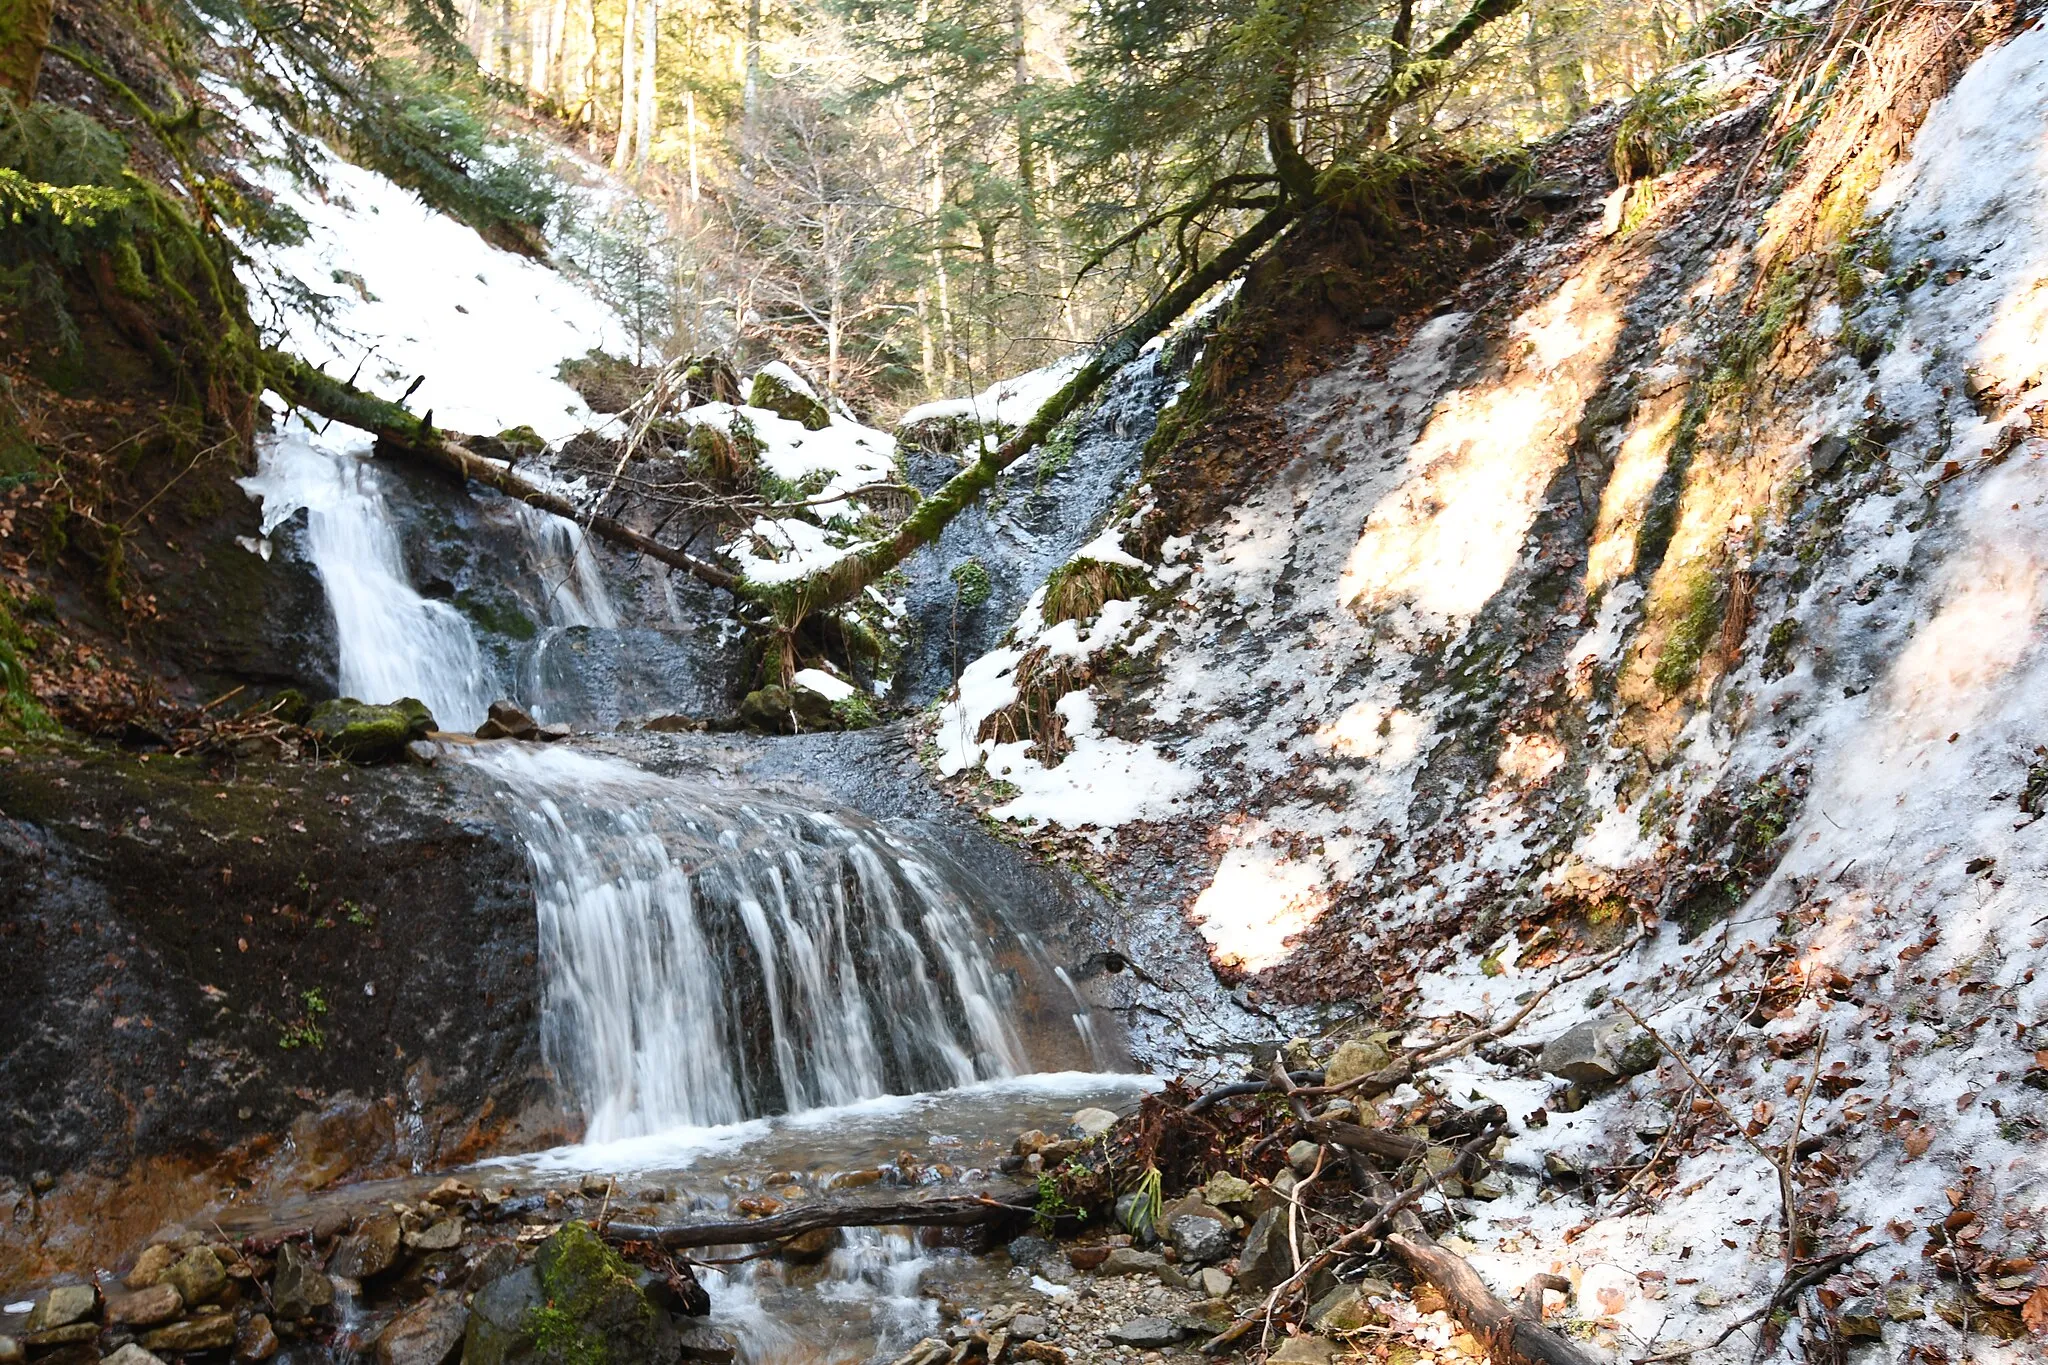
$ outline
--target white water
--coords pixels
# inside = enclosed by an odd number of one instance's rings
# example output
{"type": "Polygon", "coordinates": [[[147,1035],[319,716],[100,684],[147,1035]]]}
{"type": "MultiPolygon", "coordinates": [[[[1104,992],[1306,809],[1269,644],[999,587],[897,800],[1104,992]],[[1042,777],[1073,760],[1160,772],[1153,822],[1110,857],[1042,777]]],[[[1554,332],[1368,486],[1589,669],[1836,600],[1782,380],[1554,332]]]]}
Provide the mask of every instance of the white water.
{"type": "Polygon", "coordinates": [[[518,817],[536,873],[542,956],[547,965],[545,1044],[551,1065],[582,1108],[591,1143],[970,1083],[1023,1070],[1026,1053],[1010,1020],[1013,1001],[963,889],[921,851],[866,823],[755,798],[714,800],[676,781],[563,749],[494,745],[469,757],[501,784],[518,817]]]}
{"type": "MultiPolygon", "coordinates": [[[[511,691],[487,661],[470,622],[453,606],[421,596],[407,574],[400,541],[366,434],[338,427],[323,435],[294,417],[279,434],[261,440],[258,473],[240,482],[263,506],[261,533],[265,537],[302,508],[308,512],[307,549],[337,624],[339,692],[362,701],[384,703],[410,696],[424,702],[444,730],[468,730],[483,722],[489,703],[511,691]]],[[[579,527],[558,517],[519,504],[514,511],[535,565],[550,627],[617,627],[617,615],[579,527]]]]}

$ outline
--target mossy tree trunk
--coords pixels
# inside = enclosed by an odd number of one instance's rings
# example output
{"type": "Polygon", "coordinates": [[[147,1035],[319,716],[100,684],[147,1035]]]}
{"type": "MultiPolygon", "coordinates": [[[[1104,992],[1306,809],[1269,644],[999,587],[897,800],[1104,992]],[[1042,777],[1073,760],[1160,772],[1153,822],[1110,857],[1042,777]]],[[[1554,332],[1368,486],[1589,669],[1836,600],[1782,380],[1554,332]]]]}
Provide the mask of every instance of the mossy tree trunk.
{"type": "Polygon", "coordinates": [[[24,104],[34,97],[43,54],[48,42],[53,10],[53,0],[0,0],[0,85],[24,104]]]}

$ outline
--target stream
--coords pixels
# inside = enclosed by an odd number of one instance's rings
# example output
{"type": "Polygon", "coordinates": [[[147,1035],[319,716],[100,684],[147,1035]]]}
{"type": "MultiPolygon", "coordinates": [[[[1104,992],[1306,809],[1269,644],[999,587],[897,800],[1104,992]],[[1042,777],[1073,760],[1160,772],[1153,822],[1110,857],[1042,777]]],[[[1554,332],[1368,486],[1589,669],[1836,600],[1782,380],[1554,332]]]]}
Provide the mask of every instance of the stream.
{"type": "MultiPolygon", "coordinates": [[[[560,745],[442,742],[438,755],[510,813],[534,872],[542,982],[541,1049],[557,1091],[585,1125],[580,1145],[491,1161],[457,1174],[514,1199],[598,1198],[644,1222],[733,1207],[742,1198],[786,1202],[851,1184],[942,1185],[987,1176],[1022,1129],[1061,1130],[1080,1107],[1129,1108],[1151,1081],[1115,1072],[1123,1052],[1058,963],[961,864],[931,841],[848,810],[732,783],[659,775],[619,758],[560,745]]],[[[510,696],[549,721],[601,725],[606,718],[575,714],[578,686],[552,687],[563,660],[539,665],[562,631],[617,635],[620,618],[591,549],[573,524],[519,506],[523,595],[546,604],[540,630],[507,665],[456,607],[423,594],[407,574],[396,482],[358,442],[295,428],[267,440],[248,492],[262,500],[266,534],[303,510],[306,549],[334,611],[342,692],[366,701],[424,700],[446,730],[475,727],[493,699],[510,696]]],[[[1001,1278],[1004,1268],[897,1230],[849,1230],[813,1265],[749,1259],[703,1271],[714,1314],[748,1361],[858,1360],[914,1340],[934,1329],[944,1284],[1001,1278]]],[[[447,1172],[229,1210],[222,1226],[243,1234],[301,1224],[344,1202],[417,1197],[447,1172]]]]}

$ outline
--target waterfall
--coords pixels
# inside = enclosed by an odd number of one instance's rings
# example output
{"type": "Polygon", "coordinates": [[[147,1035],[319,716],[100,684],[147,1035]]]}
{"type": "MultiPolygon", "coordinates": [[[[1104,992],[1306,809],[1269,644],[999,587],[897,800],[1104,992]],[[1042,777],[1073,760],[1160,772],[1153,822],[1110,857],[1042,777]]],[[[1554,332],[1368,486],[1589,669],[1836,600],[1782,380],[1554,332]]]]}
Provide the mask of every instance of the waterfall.
{"type": "Polygon", "coordinates": [[[492,745],[467,757],[501,785],[518,817],[535,873],[541,952],[546,965],[544,1047],[551,1065],[588,1120],[588,1141],[599,1141],[969,1083],[1024,1070],[1025,1053],[1011,1020],[1012,993],[970,911],[971,898],[935,856],[853,816],[798,808],[756,795],[721,799],[625,765],[560,749],[492,745]]]}
{"type": "Polygon", "coordinates": [[[407,575],[392,518],[372,467],[346,444],[326,442],[295,422],[282,433],[262,441],[257,474],[241,481],[243,488],[263,501],[262,534],[267,535],[303,507],[308,512],[308,550],[336,619],[340,692],[364,701],[387,702],[410,695],[425,703],[443,728],[471,728],[482,720],[495,693],[470,623],[453,606],[421,597],[407,575]]]}
{"type": "MultiPolygon", "coordinates": [[[[307,549],[336,619],[340,693],[374,703],[410,696],[423,701],[444,729],[469,730],[484,719],[489,703],[511,691],[487,659],[470,621],[451,604],[426,598],[415,587],[406,569],[399,534],[366,438],[355,432],[324,437],[293,418],[282,432],[261,441],[258,472],[240,484],[263,504],[261,532],[265,537],[302,508],[308,513],[307,549]]],[[[580,527],[548,513],[516,503],[510,505],[546,628],[541,643],[571,626],[617,629],[618,616],[580,527]]]]}

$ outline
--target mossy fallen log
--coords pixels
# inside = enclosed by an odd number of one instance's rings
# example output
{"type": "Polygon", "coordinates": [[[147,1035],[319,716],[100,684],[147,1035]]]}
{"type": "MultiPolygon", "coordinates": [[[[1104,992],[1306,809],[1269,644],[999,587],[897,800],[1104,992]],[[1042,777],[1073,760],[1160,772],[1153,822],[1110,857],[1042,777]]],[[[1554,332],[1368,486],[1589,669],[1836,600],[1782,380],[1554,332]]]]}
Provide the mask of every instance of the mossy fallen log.
{"type": "Polygon", "coordinates": [[[576,522],[595,535],[693,575],[714,586],[735,591],[741,587],[739,576],[712,562],[664,544],[604,515],[588,515],[567,499],[535,485],[502,464],[474,453],[458,435],[436,429],[429,419],[330,376],[302,360],[281,351],[265,350],[261,364],[266,384],[292,405],[376,435],[380,450],[418,461],[464,480],[473,480],[526,504],[576,522]]]}

